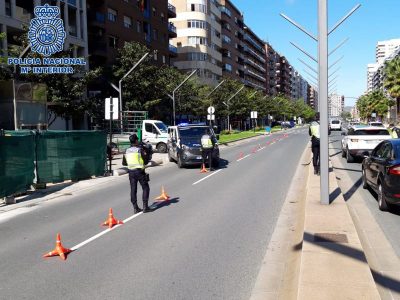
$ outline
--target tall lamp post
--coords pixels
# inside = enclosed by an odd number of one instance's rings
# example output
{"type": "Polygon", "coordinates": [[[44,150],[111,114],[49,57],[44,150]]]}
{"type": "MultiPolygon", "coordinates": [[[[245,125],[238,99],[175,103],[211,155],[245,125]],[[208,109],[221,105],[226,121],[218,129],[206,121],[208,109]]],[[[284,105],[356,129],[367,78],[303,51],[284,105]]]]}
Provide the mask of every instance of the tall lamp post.
{"type": "Polygon", "coordinates": [[[122,107],[122,82],[139,64],[149,55],[149,51],[148,53],[144,54],[140,60],[119,80],[119,87],[116,87],[114,84],[110,83],[113,88],[119,93],[119,114],[120,118],[121,134],[123,133],[123,128],[122,107]]]}
{"type": "Polygon", "coordinates": [[[229,108],[230,102],[229,104],[230,100],[231,100],[244,88],[244,84],[240,89],[225,102],[221,102],[226,106],[227,106],[228,110],[228,119],[227,117],[228,125],[228,129],[230,132],[230,112],[229,108]]]}
{"type": "Polygon", "coordinates": [[[172,99],[173,103],[173,124],[175,127],[176,123],[175,106],[175,94],[178,89],[190,78],[197,72],[197,69],[194,69],[191,74],[186,77],[177,87],[173,90],[172,95],[168,94],[167,95],[172,99]]]}

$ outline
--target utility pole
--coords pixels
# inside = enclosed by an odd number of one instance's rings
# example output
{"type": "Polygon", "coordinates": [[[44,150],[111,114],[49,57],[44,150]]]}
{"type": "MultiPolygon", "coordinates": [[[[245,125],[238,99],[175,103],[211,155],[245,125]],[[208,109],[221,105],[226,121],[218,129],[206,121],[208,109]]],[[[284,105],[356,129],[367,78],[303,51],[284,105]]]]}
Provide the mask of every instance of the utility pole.
{"type": "Polygon", "coordinates": [[[173,90],[172,95],[168,94],[167,95],[172,99],[173,103],[173,124],[175,127],[176,123],[175,106],[175,94],[178,89],[190,78],[197,72],[197,69],[194,69],[191,74],[186,77],[177,87],[173,90]]]}
{"type": "Polygon", "coordinates": [[[327,4],[328,0],[318,0],[318,36],[316,37],[294,21],[283,14],[280,15],[318,43],[318,58],[317,60],[311,55],[295,44],[291,43],[293,45],[314,61],[318,62],[318,87],[320,116],[320,166],[321,170],[320,183],[320,203],[326,205],[330,205],[329,196],[329,170],[328,123],[328,70],[343,58],[342,57],[330,66],[328,66],[328,56],[333,53],[345,43],[347,39],[342,42],[329,53],[328,52],[328,36],[336,29],[362,5],[358,4],[351,11],[335,24],[333,28],[328,31],[328,8],[327,4]]]}

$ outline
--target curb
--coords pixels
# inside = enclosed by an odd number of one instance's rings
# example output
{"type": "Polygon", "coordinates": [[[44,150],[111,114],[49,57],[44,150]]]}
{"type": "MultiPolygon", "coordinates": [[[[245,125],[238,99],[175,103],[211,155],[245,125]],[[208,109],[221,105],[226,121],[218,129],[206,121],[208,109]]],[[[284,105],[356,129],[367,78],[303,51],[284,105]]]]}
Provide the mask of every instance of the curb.
{"type": "Polygon", "coordinates": [[[310,161],[311,153],[308,144],[303,152],[291,183],[274,230],[269,243],[254,287],[251,294],[250,300],[289,299],[296,299],[297,297],[299,274],[301,258],[301,252],[298,246],[302,243],[303,236],[305,205],[309,169],[304,162],[310,161]]]}

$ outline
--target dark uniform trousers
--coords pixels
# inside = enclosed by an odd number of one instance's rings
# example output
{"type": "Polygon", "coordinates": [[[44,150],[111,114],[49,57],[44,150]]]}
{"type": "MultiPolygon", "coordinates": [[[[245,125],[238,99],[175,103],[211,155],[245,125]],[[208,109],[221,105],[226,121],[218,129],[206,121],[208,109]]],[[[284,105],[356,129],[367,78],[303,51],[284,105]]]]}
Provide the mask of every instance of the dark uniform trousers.
{"type": "Polygon", "coordinates": [[[149,198],[150,189],[146,175],[145,171],[142,169],[132,169],[134,170],[129,170],[129,177],[131,188],[131,201],[133,206],[136,207],[137,205],[137,183],[139,182],[142,188],[143,192],[142,198],[143,202],[143,203],[147,203],[149,198]]]}
{"type": "Polygon", "coordinates": [[[319,169],[320,163],[320,140],[314,137],[312,139],[312,145],[313,161],[313,165],[315,170],[319,169]]]}

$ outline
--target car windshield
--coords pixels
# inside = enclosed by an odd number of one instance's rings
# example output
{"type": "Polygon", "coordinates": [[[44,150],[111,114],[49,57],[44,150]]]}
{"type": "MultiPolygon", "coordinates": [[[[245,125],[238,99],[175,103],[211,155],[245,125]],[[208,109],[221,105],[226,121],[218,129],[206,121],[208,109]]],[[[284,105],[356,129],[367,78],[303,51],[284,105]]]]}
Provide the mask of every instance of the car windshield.
{"type": "Polygon", "coordinates": [[[181,140],[185,141],[188,140],[192,141],[195,140],[200,142],[201,138],[204,134],[207,134],[208,127],[180,127],[179,130],[181,140]]]}
{"type": "Polygon", "coordinates": [[[383,124],[379,122],[373,122],[369,124],[372,126],[383,126],[383,124]]]}
{"type": "Polygon", "coordinates": [[[340,121],[336,120],[335,120],[330,123],[334,124],[340,124],[340,121]]]}
{"type": "Polygon", "coordinates": [[[356,130],[353,135],[389,135],[389,132],[385,129],[375,129],[371,130],[356,130]]]}
{"type": "Polygon", "coordinates": [[[167,133],[167,126],[162,122],[155,122],[156,127],[162,132],[160,133],[167,133]]]}

